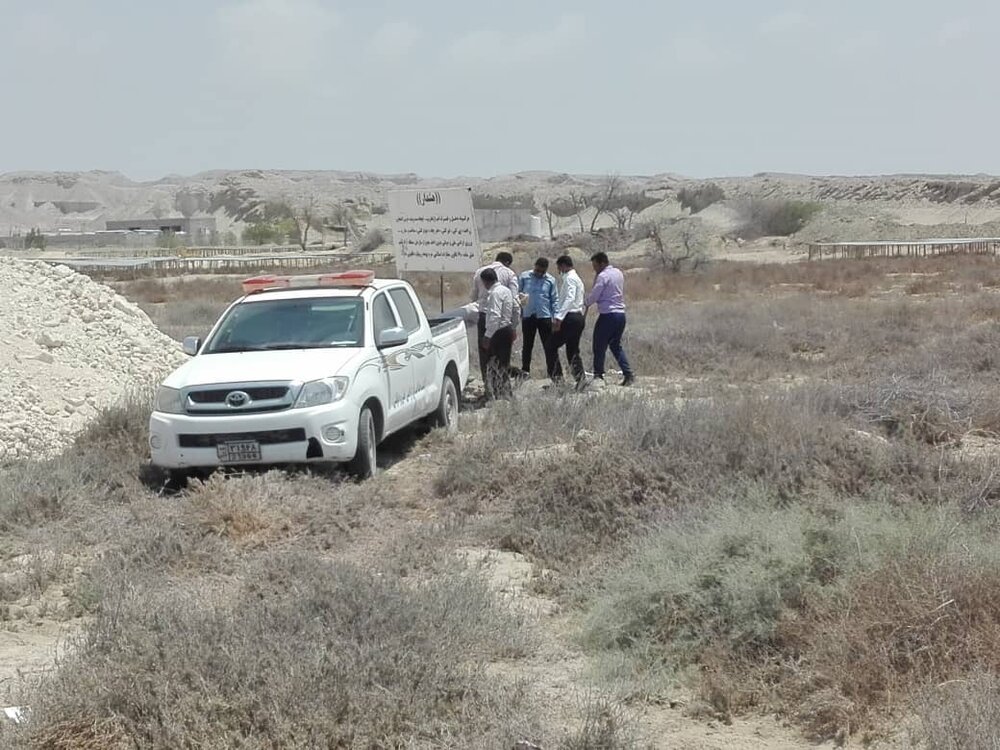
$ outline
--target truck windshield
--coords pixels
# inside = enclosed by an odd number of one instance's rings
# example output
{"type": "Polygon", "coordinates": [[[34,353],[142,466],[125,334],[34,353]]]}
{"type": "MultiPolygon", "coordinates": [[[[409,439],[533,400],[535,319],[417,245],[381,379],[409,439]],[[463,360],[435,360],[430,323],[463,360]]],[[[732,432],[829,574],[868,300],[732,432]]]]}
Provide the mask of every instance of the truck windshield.
{"type": "Polygon", "coordinates": [[[204,346],[203,353],[216,353],[362,346],[364,334],[364,309],[362,299],[318,298],[288,299],[245,302],[232,308],[223,320],[216,333],[204,346]]]}

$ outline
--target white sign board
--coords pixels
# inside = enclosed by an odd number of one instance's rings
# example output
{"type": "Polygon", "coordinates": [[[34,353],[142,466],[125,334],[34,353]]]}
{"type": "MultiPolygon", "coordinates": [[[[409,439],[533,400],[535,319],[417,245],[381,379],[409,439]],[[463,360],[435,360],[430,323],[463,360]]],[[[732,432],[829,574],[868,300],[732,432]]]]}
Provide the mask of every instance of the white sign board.
{"type": "Polygon", "coordinates": [[[417,271],[474,273],[482,264],[482,256],[470,189],[466,188],[392,191],[388,193],[388,206],[392,221],[393,240],[396,250],[397,272],[417,271]]]}

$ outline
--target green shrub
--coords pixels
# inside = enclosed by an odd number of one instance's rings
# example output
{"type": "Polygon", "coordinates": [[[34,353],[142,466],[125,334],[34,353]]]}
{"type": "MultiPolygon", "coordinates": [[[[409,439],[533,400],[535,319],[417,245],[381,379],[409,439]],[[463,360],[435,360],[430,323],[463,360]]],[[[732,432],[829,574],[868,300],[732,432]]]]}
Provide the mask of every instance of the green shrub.
{"type": "Polygon", "coordinates": [[[822,210],[822,205],[815,203],[791,200],[769,199],[750,199],[739,202],[736,207],[742,225],[739,231],[744,238],[751,239],[762,236],[790,236],[801,230],[815,214],[822,210]]]}
{"type": "Polygon", "coordinates": [[[242,241],[248,245],[283,244],[287,238],[287,228],[279,224],[268,222],[256,222],[249,225],[243,230],[242,237],[242,241]]]}
{"type": "Polygon", "coordinates": [[[24,239],[24,249],[33,249],[44,250],[46,247],[46,240],[45,236],[40,229],[32,228],[28,232],[24,239]]]}
{"type": "Polygon", "coordinates": [[[712,205],[726,199],[725,192],[717,183],[708,182],[692,187],[682,187],[677,194],[677,198],[681,205],[682,209],[689,209],[692,214],[697,214],[712,205]]]}
{"type": "Polygon", "coordinates": [[[705,694],[726,711],[764,704],[789,714],[814,737],[825,738],[867,727],[880,712],[904,707],[924,688],[980,668],[999,668],[997,623],[1000,611],[1000,555],[992,544],[991,521],[981,523],[962,518],[956,509],[898,508],[886,503],[852,503],[813,509],[798,505],[779,509],[764,495],[756,502],[718,505],[675,518],[650,534],[627,559],[603,577],[586,622],[585,643],[600,654],[616,653],[633,663],[636,672],[701,666],[705,694]]]}

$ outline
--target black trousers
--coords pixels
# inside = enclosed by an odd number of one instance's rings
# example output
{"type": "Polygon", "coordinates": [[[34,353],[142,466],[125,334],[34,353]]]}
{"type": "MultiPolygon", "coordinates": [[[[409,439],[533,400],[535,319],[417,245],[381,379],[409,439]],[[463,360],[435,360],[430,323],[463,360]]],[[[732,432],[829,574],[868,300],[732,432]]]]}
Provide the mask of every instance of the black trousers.
{"type": "Polygon", "coordinates": [[[552,320],[548,318],[539,318],[533,316],[522,319],[522,332],[523,336],[522,349],[522,371],[526,374],[530,372],[536,332],[541,341],[543,350],[545,354],[547,375],[552,378],[554,369],[558,364],[558,360],[553,355],[550,344],[552,336],[552,320]]]}
{"type": "Polygon", "coordinates": [[[568,313],[562,323],[559,330],[554,332],[550,341],[551,357],[554,362],[552,378],[557,379],[562,377],[563,373],[559,357],[559,349],[565,345],[567,358],[572,376],[577,383],[582,382],[585,372],[580,353],[580,343],[585,327],[585,319],[582,313],[568,313]]]}
{"type": "Polygon", "coordinates": [[[486,360],[486,387],[487,395],[492,398],[504,398],[510,396],[512,391],[511,386],[510,362],[514,338],[514,328],[506,327],[497,330],[491,338],[486,360]]]}

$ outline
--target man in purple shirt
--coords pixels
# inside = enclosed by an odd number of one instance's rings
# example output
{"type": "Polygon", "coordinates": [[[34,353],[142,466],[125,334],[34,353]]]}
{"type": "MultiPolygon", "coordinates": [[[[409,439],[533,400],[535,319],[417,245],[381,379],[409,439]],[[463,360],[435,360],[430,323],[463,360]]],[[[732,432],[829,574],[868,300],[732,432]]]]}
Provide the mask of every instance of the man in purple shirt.
{"type": "Polygon", "coordinates": [[[599,252],[590,257],[596,274],[594,285],[585,301],[586,308],[597,304],[599,315],[593,331],[593,370],[595,378],[603,382],[606,353],[609,347],[621,369],[624,377],[621,386],[628,386],[633,384],[635,377],[621,344],[622,337],[626,326],[626,319],[624,299],[624,276],[620,270],[612,266],[606,253],[599,252]]]}

